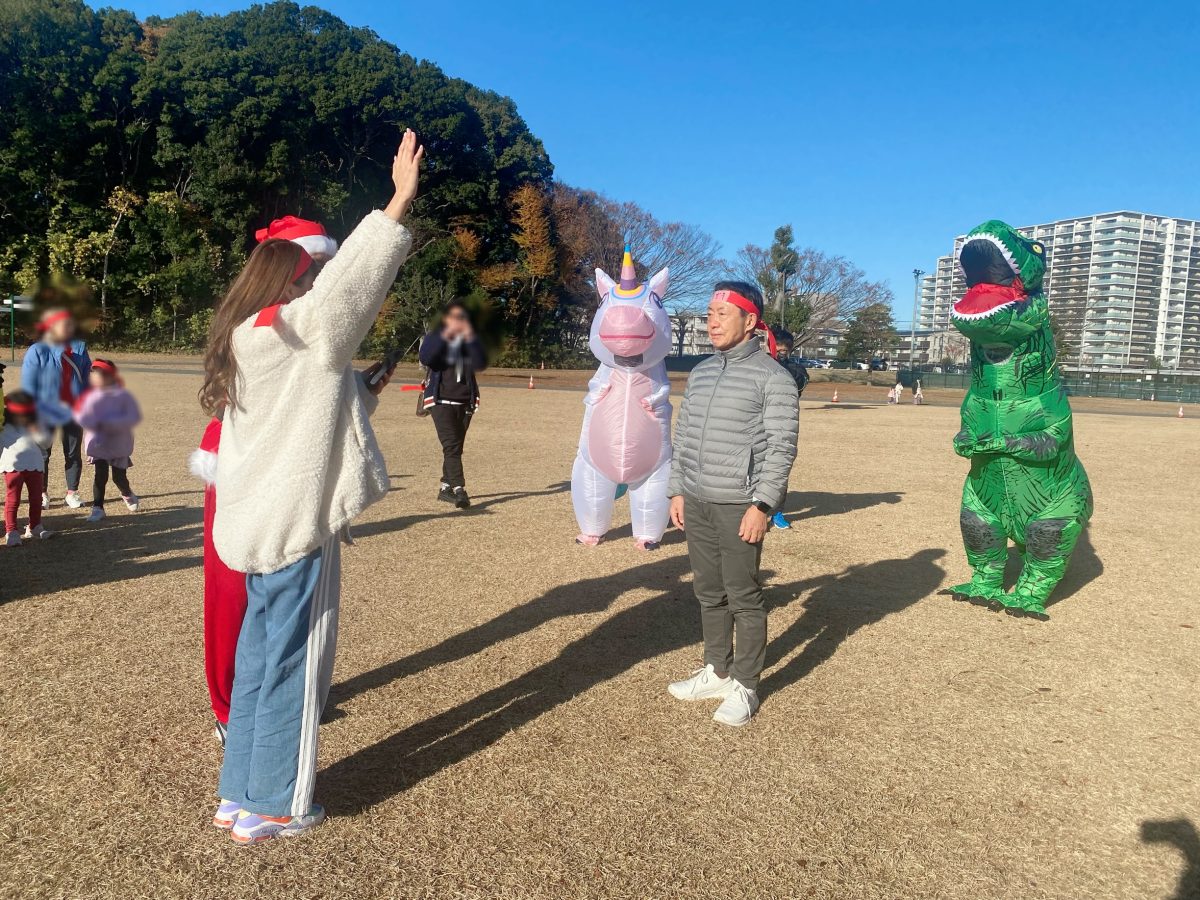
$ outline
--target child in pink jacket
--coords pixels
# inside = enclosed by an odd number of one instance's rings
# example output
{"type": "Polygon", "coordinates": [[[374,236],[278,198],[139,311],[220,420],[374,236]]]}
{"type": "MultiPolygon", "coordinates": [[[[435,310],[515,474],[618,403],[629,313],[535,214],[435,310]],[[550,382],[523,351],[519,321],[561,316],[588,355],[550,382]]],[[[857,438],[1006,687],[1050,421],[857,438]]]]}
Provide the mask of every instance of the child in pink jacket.
{"type": "Polygon", "coordinates": [[[133,427],[141,421],[141,413],[135,398],[124,386],[113,363],[103,358],[92,361],[88,390],[79,399],[75,412],[76,420],[83,429],[83,453],[95,471],[93,483],[93,507],[86,521],[94,523],[104,519],[105,494],[110,472],[126,506],[131,511],[137,511],[140,502],[129,485],[127,470],[132,464],[131,456],[134,444],[133,427]]]}

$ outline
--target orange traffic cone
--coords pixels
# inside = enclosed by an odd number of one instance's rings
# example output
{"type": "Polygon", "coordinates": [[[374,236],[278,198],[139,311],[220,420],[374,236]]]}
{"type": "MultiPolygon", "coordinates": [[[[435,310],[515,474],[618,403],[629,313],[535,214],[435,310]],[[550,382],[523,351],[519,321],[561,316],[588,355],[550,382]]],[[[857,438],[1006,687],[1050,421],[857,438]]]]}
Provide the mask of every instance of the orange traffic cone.
{"type": "Polygon", "coordinates": [[[831,401],[833,403],[839,403],[838,392],[835,388],[831,401]]]}
{"type": "Polygon", "coordinates": [[[1183,405],[1180,405],[1177,414],[1177,418],[1184,418],[1184,410],[1183,405]]]}
{"type": "Polygon", "coordinates": [[[535,389],[534,381],[534,377],[531,375],[529,380],[528,387],[529,390],[535,389]]]}

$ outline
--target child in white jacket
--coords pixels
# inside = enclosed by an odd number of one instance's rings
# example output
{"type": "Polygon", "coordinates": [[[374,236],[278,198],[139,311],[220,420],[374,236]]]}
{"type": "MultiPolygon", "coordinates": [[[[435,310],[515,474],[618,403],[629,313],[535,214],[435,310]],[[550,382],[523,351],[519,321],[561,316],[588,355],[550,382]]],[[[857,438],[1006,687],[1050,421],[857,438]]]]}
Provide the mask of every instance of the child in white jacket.
{"type": "Polygon", "coordinates": [[[37,422],[35,401],[31,394],[23,391],[14,391],[4,398],[3,426],[0,430],[0,470],[3,474],[5,485],[5,547],[21,546],[23,536],[17,529],[17,518],[23,490],[27,491],[29,499],[29,522],[23,538],[49,538],[53,533],[41,524],[42,496],[44,481],[44,448],[49,446],[50,437],[40,429],[37,422]]]}
{"type": "Polygon", "coordinates": [[[369,389],[366,377],[350,368],[355,352],[373,323],[411,245],[411,234],[400,224],[415,197],[422,152],[412,131],[406,131],[393,165],[394,196],[385,210],[370,213],[313,281],[311,257],[294,242],[269,239],[258,246],[213,317],[200,400],[209,412],[225,407],[216,479],[217,508],[213,530],[216,552],[230,568],[247,573],[247,609],[238,642],[225,753],[214,825],[231,830],[235,842],[248,843],[301,833],[323,821],[323,809],[312,802],[321,703],[331,678],[340,585],[338,537],[354,516],[388,492],[387,471],[368,418],[387,377],[369,389]]]}

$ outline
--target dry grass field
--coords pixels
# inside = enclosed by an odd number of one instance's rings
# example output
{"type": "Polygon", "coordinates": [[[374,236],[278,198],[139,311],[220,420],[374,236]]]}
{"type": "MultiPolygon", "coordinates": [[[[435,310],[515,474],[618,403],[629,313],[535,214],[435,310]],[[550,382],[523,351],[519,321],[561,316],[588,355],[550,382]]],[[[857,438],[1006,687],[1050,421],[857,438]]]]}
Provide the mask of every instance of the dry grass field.
{"type": "MultiPolygon", "coordinates": [[[[1140,417],[1081,411],[1076,420],[1077,445],[1094,483],[1098,511],[1045,624],[991,613],[939,593],[967,575],[956,523],[964,464],[949,451],[957,413],[948,406],[827,405],[824,390],[802,403],[801,448],[788,507],[793,529],[767,536],[771,641],[760,716],[742,731],[711,723],[712,706],[673,702],[664,686],[699,664],[699,628],[682,534],[670,531],[661,551],[636,552],[625,519],[599,549],[578,548],[567,486],[582,410],[578,391],[489,389],[470,435],[466,465],[476,508],[459,514],[435,502],[439,454],[431,423],[413,416],[414,395],[391,389],[376,421],[395,489],[364,516],[344,557],[342,631],[316,790],[331,819],[308,837],[243,850],[209,826],[220,755],[212,731],[201,662],[200,488],[185,467],[201,429],[195,361],[144,361],[127,372],[146,414],[131,475],[144,509],[91,526],[58,503],[47,519],[55,540],[0,552],[0,897],[88,898],[789,898],[1167,898],[1200,894],[1200,787],[1197,574],[1200,419],[1175,420],[1165,404],[1140,417]]],[[[56,457],[51,483],[61,498],[62,472],[56,457]]]]}

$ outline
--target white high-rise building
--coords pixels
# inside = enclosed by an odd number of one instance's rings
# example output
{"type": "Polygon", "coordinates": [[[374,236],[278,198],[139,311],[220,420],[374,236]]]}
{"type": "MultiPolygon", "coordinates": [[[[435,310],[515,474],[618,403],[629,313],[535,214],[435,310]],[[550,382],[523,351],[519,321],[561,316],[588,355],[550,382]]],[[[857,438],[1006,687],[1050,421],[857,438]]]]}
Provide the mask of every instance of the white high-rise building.
{"type": "MultiPolygon", "coordinates": [[[[1019,228],[1021,233],[1046,245],[1048,262],[1044,288],[1051,311],[1061,326],[1066,347],[1061,361],[1070,368],[1123,370],[1143,370],[1158,362],[1165,370],[1200,371],[1200,221],[1120,211],[1019,228]]],[[[934,331],[948,329],[950,308],[966,289],[955,260],[965,236],[957,237],[953,254],[939,258],[934,273],[924,278],[917,328],[934,331]]]]}

